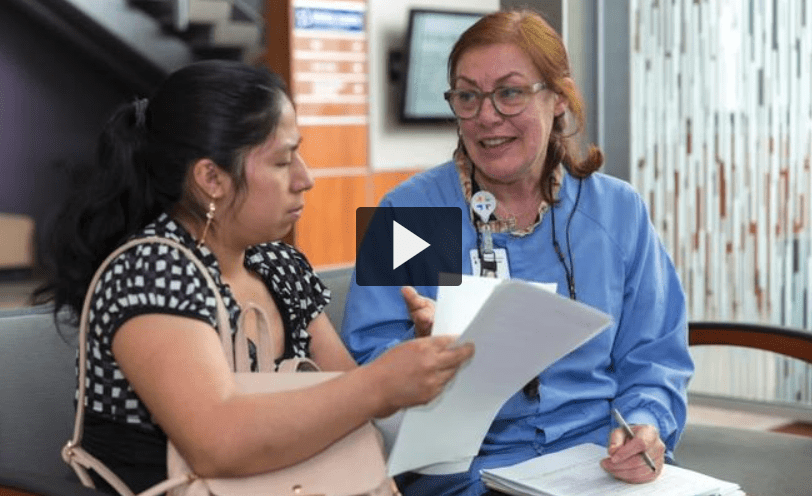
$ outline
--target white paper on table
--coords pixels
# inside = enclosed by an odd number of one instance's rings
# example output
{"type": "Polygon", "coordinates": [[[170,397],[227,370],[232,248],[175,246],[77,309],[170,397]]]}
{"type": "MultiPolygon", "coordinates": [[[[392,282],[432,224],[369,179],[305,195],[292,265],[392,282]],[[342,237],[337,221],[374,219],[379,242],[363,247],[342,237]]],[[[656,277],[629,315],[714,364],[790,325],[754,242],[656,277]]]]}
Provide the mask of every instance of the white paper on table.
{"type": "Polygon", "coordinates": [[[587,341],[611,324],[612,317],[596,309],[546,290],[535,283],[517,280],[500,280],[484,299],[480,293],[486,284],[474,277],[465,277],[459,287],[439,287],[433,334],[458,334],[459,321],[470,320],[458,342],[473,342],[476,349],[474,357],[462,367],[440,395],[427,405],[409,408],[405,412],[388,459],[388,469],[390,476],[415,470],[425,473],[454,473],[468,470],[492,421],[504,403],[530,380],[554,362],[587,341]]]}

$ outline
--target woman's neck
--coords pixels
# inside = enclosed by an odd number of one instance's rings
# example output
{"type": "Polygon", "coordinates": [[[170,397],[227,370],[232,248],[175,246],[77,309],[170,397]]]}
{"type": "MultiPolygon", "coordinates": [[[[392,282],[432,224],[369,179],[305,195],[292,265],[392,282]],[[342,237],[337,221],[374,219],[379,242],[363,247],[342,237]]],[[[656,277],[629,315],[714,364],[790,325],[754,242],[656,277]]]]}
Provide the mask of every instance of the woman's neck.
{"type": "Polygon", "coordinates": [[[245,249],[238,249],[222,243],[218,243],[216,237],[210,241],[203,242],[214,255],[218,262],[221,275],[224,279],[229,279],[242,276],[247,272],[244,264],[245,258],[245,249]]]}
{"type": "MultiPolygon", "coordinates": [[[[225,242],[228,236],[218,236],[217,229],[209,228],[202,243],[213,254],[217,261],[222,277],[227,278],[233,277],[241,274],[246,271],[244,266],[245,248],[235,246],[231,243],[225,242]]],[[[201,243],[200,237],[204,234],[204,224],[193,219],[188,216],[176,212],[174,216],[175,220],[183,226],[191,235],[195,239],[197,243],[201,243]]]]}
{"type": "Polygon", "coordinates": [[[510,183],[502,183],[491,180],[476,170],[474,174],[475,180],[481,189],[491,192],[497,200],[496,216],[501,219],[513,220],[517,229],[523,229],[535,223],[541,206],[542,198],[540,178],[529,178],[510,183]]]}

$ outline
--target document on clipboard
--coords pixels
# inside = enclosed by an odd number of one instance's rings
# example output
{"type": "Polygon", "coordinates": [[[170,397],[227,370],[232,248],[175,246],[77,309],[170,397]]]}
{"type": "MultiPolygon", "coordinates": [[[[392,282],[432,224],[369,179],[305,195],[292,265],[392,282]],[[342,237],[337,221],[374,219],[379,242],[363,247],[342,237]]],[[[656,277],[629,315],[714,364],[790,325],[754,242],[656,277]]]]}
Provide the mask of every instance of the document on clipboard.
{"type": "Polygon", "coordinates": [[[641,484],[630,484],[615,479],[600,467],[599,462],[607,456],[606,448],[595,444],[582,444],[554,453],[534,458],[511,466],[480,471],[482,480],[487,487],[514,496],[602,496],[606,495],[621,496],[744,496],[738,484],[722,480],[691,470],[671,465],[665,465],[660,476],[652,482],[641,484]]]}
{"type": "Polygon", "coordinates": [[[459,343],[472,342],[475,346],[475,356],[463,366],[441,394],[428,404],[407,409],[397,416],[400,421],[399,428],[390,430],[388,468],[390,476],[413,470],[429,474],[441,474],[467,471],[498,411],[508,399],[547,367],[608,327],[613,320],[610,316],[585,304],[557,295],[552,287],[525,281],[464,276],[460,286],[442,286],[438,289],[433,334],[459,334],[459,343]]]}

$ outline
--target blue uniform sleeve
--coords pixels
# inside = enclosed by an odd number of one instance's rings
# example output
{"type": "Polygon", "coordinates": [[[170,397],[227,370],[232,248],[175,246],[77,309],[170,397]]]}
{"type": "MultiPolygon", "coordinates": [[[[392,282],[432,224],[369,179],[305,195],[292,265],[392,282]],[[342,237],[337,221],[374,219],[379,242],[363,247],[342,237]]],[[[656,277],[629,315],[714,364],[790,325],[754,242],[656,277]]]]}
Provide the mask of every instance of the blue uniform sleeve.
{"type": "Polygon", "coordinates": [[[612,351],[612,364],[617,380],[618,391],[612,406],[619,409],[629,423],[655,425],[667,448],[667,456],[671,456],[685,425],[687,408],[686,387],[694,369],[692,360],[688,351],[686,306],[684,292],[671,260],[650,221],[644,203],[639,199],[635,217],[636,241],[628,254],[623,300],[623,309],[612,351]]]}

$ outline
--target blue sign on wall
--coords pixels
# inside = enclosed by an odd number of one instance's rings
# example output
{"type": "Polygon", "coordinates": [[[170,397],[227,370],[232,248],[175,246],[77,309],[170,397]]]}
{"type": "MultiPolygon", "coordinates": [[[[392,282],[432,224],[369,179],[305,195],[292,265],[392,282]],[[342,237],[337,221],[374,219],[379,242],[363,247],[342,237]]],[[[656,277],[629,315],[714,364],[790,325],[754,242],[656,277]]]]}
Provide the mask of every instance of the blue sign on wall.
{"type": "Polygon", "coordinates": [[[295,28],[297,29],[363,32],[364,28],[364,13],[360,11],[333,9],[325,8],[297,7],[294,9],[295,19],[295,28]]]}

